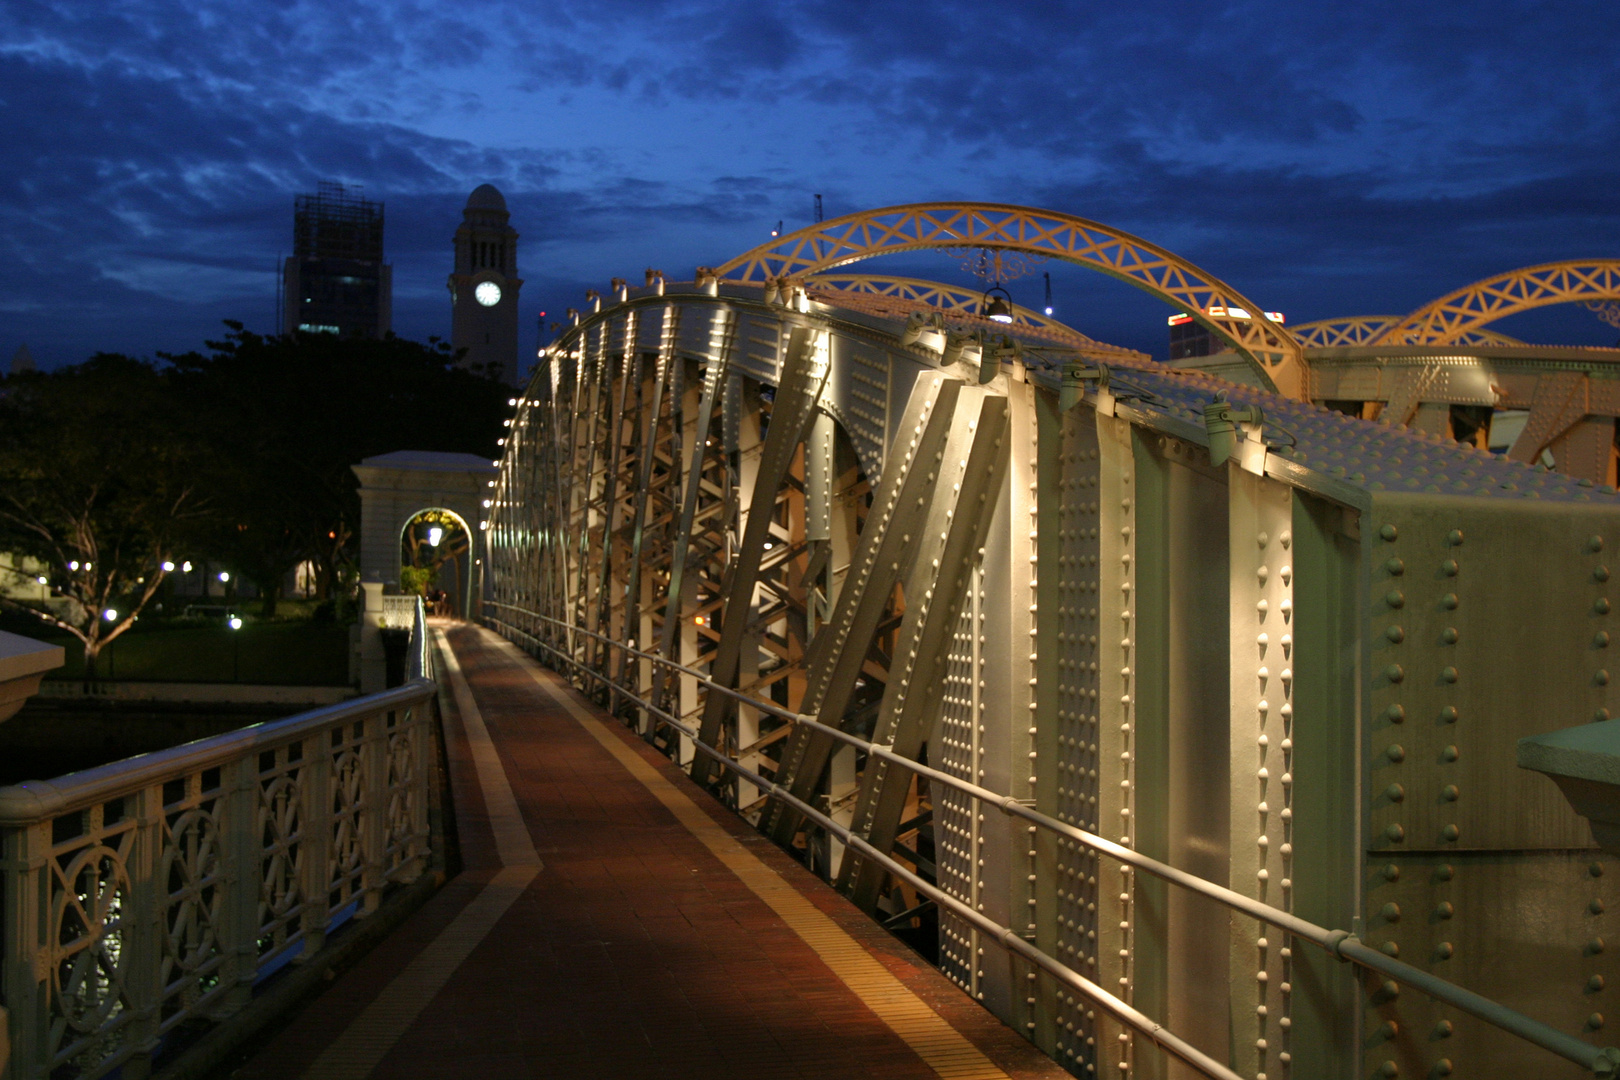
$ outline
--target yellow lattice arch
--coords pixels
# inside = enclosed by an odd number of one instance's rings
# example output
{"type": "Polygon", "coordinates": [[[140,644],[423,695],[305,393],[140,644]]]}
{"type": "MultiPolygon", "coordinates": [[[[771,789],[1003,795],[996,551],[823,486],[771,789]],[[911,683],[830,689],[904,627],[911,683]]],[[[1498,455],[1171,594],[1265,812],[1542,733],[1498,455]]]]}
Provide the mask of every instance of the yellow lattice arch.
{"type": "MultiPolygon", "coordinates": [[[[803,281],[809,298],[837,306],[888,317],[901,317],[914,311],[938,310],[961,323],[1001,328],[978,313],[983,301],[982,291],[916,278],[875,275],[822,274],[803,281]]],[[[1148,358],[1138,351],[1097,341],[1052,317],[1012,303],[1012,327],[1023,336],[1046,340],[1091,356],[1143,360],[1148,358]]]]}
{"type": "Polygon", "coordinates": [[[1462,336],[1501,318],[1535,308],[1576,301],[1620,300],[1620,260],[1572,260],[1516,269],[1474,283],[1438,299],[1401,318],[1366,344],[1458,344],[1462,336]]]}
{"type": "MultiPolygon", "coordinates": [[[[1297,324],[1290,328],[1295,337],[1307,348],[1368,345],[1401,320],[1401,315],[1379,315],[1320,320],[1297,324]]],[[[1518,339],[1486,329],[1476,329],[1462,334],[1451,344],[1518,346],[1527,344],[1518,339]]]]}
{"type": "Polygon", "coordinates": [[[1095,269],[1137,286],[1197,320],[1247,358],[1265,381],[1289,396],[1306,397],[1306,375],[1301,344],[1285,329],[1265,319],[1262,308],[1219,279],[1174,253],[1110,226],[1062,213],[1004,204],[955,202],[912,204],[865,211],[822,222],[775,239],[704,273],[723,279],[760,284],[803,280],[870,257],[916,250],[985,248],[1017,251],[1059,259],[1095,269]],[[1235,310],[1248,314],[1246,318],[1211,313],[1235,310]]]}

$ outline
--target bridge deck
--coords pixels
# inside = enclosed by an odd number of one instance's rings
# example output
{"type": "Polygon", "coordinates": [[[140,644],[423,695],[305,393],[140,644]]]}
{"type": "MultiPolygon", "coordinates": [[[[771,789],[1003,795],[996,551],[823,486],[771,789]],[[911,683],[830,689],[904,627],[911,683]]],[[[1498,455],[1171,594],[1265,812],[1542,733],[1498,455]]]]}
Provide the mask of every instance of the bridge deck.
{"type": "Polygon", "coordinates": [[[456,692],[456,708],[446,722],[447,751],[465,869],[387,941],[349,971],[233,1075],[246,1080],[430,1076],[527,1077],[792,1077],[1043,1078],[1067,1075],[834,892],[697,789],[681,772],[526,656],[489,632],[459,624],[439,633],[442,675],[456,692]]]}

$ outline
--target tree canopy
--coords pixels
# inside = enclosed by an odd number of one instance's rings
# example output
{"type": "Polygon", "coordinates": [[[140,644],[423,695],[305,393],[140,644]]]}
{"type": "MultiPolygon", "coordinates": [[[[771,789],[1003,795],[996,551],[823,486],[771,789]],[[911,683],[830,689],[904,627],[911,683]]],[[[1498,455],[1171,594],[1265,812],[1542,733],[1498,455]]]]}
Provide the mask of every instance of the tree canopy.
{"type": "Polygon", "coordinates": [[[467,452],[494,457],[511,388],[481,372],[462,369],[446,344],[398,339],[358,340],[308,334],[264,337],[227,322],[228,334],[202,351],[164,356],[159,364],[104,353],[76,366],[0,380],[0,548],[44,565],[56,605],[9,600],[83,640],[89,673],[100,647],[123,632],[156,593],[176,552],[215,559],[256,584],[271,614],[286,573],[306,558],[314,563],[323,597],[352,560],[359,521],[358,482],[350,467],[364,458],[401,449],[467,452]]]}

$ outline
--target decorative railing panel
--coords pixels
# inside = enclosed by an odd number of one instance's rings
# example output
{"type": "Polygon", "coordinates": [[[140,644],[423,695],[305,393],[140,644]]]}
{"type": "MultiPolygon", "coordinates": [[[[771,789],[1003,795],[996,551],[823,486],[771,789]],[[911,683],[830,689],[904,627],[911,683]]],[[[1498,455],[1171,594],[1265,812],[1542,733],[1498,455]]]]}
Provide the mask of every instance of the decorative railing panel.
{"type": "Polygon", "coordinates": [[[313,957],[341,923],[377,910],[390,886],[412,882],[425,870],[431,849],[427,811],[435,684],[430,680],[422,605],[413,599],[411,680],[397,689],[60,778],[0,789],[0,882],[4,882],[0,982],[11,1041],[6,1080],[141,1075],[178,1029],[206,1026],[242,1009],[256,985],[287,962],[313,957]]]}

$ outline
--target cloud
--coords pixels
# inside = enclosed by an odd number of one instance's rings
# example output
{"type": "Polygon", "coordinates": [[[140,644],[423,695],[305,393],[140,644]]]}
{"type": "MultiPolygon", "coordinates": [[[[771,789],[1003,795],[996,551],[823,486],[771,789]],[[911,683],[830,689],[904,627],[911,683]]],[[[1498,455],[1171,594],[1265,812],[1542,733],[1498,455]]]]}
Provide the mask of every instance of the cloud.
{"type": "Polygon", "coordinates": [[[271,266],[290,243],[290,198],[326,178],[359,184],[386,204],[399,330],[420,335],[448,328],[443,288],[450,239],[467,191],[488,180],[506,192],[521,239],[525,313],[575,304],[582,290],[653,264],[679,274],[750,248],[781,218],[790,229],[809,221],[813,192],[825,194],[828,213],[940,197],[1029,202],[1111,222],[1184,254],[1258,297],[1314,316],[1390,309],[1511,265],[1606,252],[1620,215],[1612,179],[1620,138],[1612,87],[1620,83],[1620,10],[1511,2],[1310,6],[1270,0],[981,6],[961,0],[838,0],[772,7],[732,0],[429,3],[424,0],[185,5],[172,0],[16,0],[0,10],[0,106],[7,114],[7,169],[0,173],[0,310],[7,314],[0,356],[25,339],[46,363],[68,362],[96,349],[183,349],[214,333],[220,316],[273,310],[271,266]]]}

